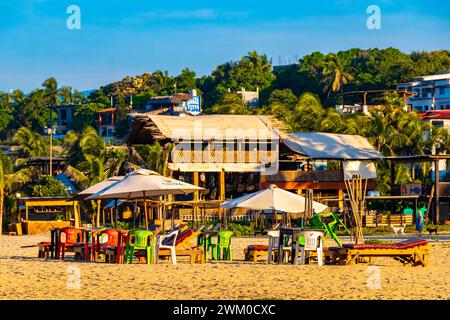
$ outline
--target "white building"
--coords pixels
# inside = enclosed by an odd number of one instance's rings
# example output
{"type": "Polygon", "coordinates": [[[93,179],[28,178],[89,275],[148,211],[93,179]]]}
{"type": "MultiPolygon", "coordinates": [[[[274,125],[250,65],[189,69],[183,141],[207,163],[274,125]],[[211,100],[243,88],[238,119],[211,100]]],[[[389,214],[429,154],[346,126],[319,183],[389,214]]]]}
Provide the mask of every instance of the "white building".
{"type": "Polygon", "coordinates": [[[416,95],[409,98],[407,103],[411,106],[411,110],[419,112],[424,112],[430,110],[443,110],[450,109],[450,71],[414,78],[409,83],[401,83],[397,85],[397,90],[404,90],[416,93],[416,95]]]}

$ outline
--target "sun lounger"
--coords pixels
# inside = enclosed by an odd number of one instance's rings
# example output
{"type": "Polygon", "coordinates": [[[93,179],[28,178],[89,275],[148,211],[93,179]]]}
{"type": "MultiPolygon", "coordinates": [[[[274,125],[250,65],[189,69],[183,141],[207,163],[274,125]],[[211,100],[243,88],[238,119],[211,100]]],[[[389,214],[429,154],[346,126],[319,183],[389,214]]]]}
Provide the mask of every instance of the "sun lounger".
{"type": "MultiPolygon", "coordinates": [[[[196,230],[190,229],[185,229],[178,234],[175,243],[175,256],[190,256],[190,263],[204,263],[204,252],[202,246],[193,246],[192,244],[194,239],[202,232],[203,226],[199,226],[196,230]]],[[[163,248],[158,251],[158,257],[170,257],[171,253],[169,249],[163,249],[163,248]]],[[[164,244],[165,239],[162,243],[164,244]]]]}
{"type": "Polygon", "coordinates": [[[377,257],[391,257],[405,265],[419,266],[420,265],[424,267],[428,264],[429,249],[430,247],[427,240],[419,239],[411,239],[409,240],[393,244],[344,244],[343,247],[332,247],[328,248],[326,256],[330,263],[336,263],[340,265],[349,265],[357,263],[366,258],[370,259],[377,257]]]}
{"type": "Polygon", "coordinates": [[[268,245],[249,245],[245,250],[244,248],[245,259],[246,261],[250,261],[257,262],[259,257],[262,256],[267,257],[268,253],[268,245]]]}

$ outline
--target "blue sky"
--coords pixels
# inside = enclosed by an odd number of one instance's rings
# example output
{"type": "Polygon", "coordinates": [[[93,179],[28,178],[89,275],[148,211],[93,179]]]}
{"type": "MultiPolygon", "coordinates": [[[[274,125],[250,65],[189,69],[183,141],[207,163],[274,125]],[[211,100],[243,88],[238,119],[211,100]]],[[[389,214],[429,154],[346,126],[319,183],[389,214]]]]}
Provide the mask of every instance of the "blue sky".
{"type": "Polygon", "coordinates": [[[0,90],[8,91],[16,87],[26,91],[39,86],[48,76],[54,76],[61,85],[70,85],[81,90],[92,89],[124,77],[158,69],[167,70],[172,74],[177,74],[183,67],[188,66],[200,75],[207,74],[219,64],[231,60],[235,60],[252,50],[267,54],[277,65],[280,57],[291,60],[314,51],[330,52],[355,47],[368,48],[393,46],[405,51],[420,50],[450,49],[450,1],[434,0],[314,0],[277,1],[233,0],[164,0],[68,0],[0,0],[0,90]],[[377,5],[381,8],[382,30],[369,30],[366,26],[368,5],[377,5]],[[67,15],[66,8],[74,4],[81,8],[81,30],[69,30],[66,26],[67,15]]]}

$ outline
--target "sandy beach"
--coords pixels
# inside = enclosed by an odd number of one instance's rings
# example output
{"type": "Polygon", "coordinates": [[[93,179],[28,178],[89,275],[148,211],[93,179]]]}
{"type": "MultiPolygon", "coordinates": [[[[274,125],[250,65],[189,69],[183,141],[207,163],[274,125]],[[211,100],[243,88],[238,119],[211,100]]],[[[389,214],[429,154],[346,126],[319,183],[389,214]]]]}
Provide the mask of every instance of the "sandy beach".
{"type": "Polygon", "coordinates": [[[450,253],[450,242],[433,242],[428,267],[404,267],[392,259],[379,259],[375,261],[380,273],[381,280],[378,286],[367,286],[374,269],[368,269],[368,265],[342,266],[318,266],[313,264],[300,266],[282,265],[268,265],[262,260],[256,264],[244,261],[243,248],[250,244],[264,244],[268,241],[264,238],[233,238],[233,262],[212,262],[201,265],[193,264],[180,258],[178,264],[174,266],[165,261],[157,265],[136,264],[126,265],[45,260],[37,258],[37,248],[20,248],[20,246],[35,244],[40,241],[48,241],[49,234],[28,236],[9,236],[5,235],[0,238],[0,299],[171,299],[191,299],[195,300],[208,299],[450,299],[450,265],[447,260],[450,253]],[[80,276],[80,288],[72,286],[71,277],[79,270],[80,276]]]}

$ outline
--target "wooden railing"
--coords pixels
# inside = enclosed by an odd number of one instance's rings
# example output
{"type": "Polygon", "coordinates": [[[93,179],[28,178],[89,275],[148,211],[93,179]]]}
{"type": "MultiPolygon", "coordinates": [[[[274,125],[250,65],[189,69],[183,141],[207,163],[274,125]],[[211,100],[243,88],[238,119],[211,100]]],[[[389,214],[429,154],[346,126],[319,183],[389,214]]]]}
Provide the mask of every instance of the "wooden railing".
{"type": "Polygon", "coordinates": [[[318,171],[310,171],[288,170],[280,171],[273,175],[268,175],[264,176],[265,181],[270,182],[311,182],[315,181],[326,182],[338,182],[343,181],[342,173],[336,170],[318,171]]]}
{"type": "Polygon", "coordinates": [[[173,150],[171,157],[172,163],[267,163],[273,161],[272,156],[276,156],[276,153],[269,151],[213,151],[215,150],[207,151],[193,151],[173,150]]]}

